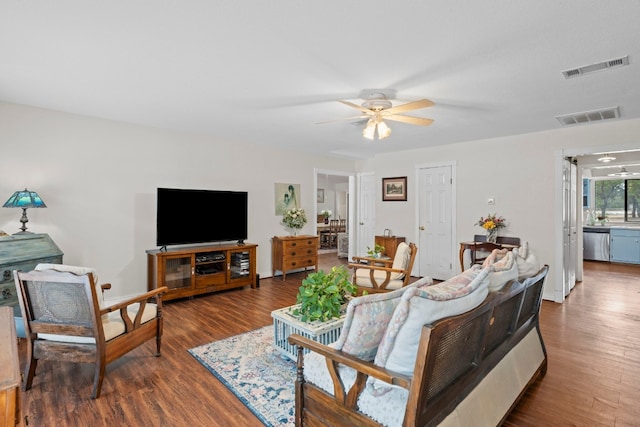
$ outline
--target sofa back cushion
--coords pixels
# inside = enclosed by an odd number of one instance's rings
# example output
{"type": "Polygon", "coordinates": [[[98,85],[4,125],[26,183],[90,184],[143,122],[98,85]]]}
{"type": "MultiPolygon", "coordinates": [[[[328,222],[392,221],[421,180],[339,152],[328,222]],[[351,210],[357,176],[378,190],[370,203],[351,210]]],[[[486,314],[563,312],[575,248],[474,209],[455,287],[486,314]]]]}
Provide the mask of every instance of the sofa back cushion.
{"type": "Polygon", "coordinates": [[[344,322],[339,339],[331,346],[337,349],[367,361],[372,361],[377,353],[378,347],[395,309],[400,301],[402,294],[408,289],[432,285],[433,281],[430,277],[424,277],[419,280],[407,286],[392,292],[376,293],[352,299],[348,304],[344,322]]]}
{"type": "MultiPolygon", "coordinates": [[[[409,245],[402,241],[397,247],[396,252],[392,266],[393,269],[406,270],[409,264],[411,256],[411,249],[409,245]]],[[[405,274],[398,272],[392,272],[390,276],[390,280],[399,280],[404,278],[405,274]]]]}
{"type": "Polygon", "coordinates": [[[524,242],[519,248],[514,248],[513,251],[518,269],[518,280],[521,281],[536,274],[541,269],[541,265],[534,253],[529,250],[528,242],[524,242]]]}
{"type": "Polygon", "coordinates": [[[489,283],[488,287],[489,291],[498,291],[503,288],[505,284],[512,280],[518,280],[518,267],[516,262],[514,253],[505,249],[495,249],[485,260],[482,265],[485,268],[490,268],[489,279],[489,283]]]}
{"type": "Polygon", "coordinates": [[[476,265],[457,276],[441,283],[419,288],[411,288],[403,293],[386,330],[375,357],[374,364],[409,376],[413,373],[418,346],[423,325],[432,323],[443,318],[463,313],[476,307],[485,299],[488,293],[488,276],[489,270],[476,265]]]}

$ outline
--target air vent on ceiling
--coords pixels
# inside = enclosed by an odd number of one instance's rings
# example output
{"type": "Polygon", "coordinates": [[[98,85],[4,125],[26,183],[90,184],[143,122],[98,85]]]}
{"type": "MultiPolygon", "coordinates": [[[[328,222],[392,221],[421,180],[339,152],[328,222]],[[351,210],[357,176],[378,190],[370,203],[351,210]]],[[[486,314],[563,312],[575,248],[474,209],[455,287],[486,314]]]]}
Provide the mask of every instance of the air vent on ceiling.
{"type": "Polygon", "coordinates": [[[622,66],[629,64],[629,55],[623,57],[609,60],[594,64],[580,67],[573,69],[563,71],[562,73],[566,79],[583,75],[607,69],[622,66]]]}
{"type": "Polygon", "coordinates": [[[558,116],[555,117],[561,124],[566,125],[611,119],[620,117],[619,108],[618,106],[604,109],[585,112],[575,113],[558,116]]]}

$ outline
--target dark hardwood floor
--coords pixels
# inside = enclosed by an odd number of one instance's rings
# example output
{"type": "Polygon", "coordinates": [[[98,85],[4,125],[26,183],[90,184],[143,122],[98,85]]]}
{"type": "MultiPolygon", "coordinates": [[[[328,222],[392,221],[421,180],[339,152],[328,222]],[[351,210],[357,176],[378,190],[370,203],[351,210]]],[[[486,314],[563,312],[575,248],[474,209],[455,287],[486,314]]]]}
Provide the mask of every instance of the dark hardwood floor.
{"type": "MultiPolygon", "coordinates": [[[[23,410],[31,426],[260,426],[258,419],[223,385],[186,351],[190,348],[271,324],[270,311],[293,304],[304,273],[287,274],[286,283],[279,279],[262,279],[258,289],[243,288],[166,304],[162,356],[154,357],[154,342],[149,342],[108,366],[100,399],[90,399],[93,369],[90,365],[47,362],[40,362],[32,390],[23,393],[23,410]]],[[[640,426],[640,267],[618,266],[593,262],[586,265],[585,281],[576,286],[564,305],[545,301],[542,306],[541,326],[549,357],[548,373],[526,393],[504,425],[513,426],[640,426]]],[[[321,255],[321,269],[329,268],[337,262],[335,254],[321,255]]],[[[21,366],[24,366],[24,343],[21,343],[21,366]]]]}

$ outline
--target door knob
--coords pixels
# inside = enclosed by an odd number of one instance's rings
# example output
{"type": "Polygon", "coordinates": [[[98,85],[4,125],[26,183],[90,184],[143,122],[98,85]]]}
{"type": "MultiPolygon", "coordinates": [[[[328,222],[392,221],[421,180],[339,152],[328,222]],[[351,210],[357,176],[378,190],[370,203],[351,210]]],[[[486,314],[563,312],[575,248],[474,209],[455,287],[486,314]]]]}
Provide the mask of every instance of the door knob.
{"type": "Polygon", "coordinates": [[[420,231],[424,231],[425,229],[425,227],[424,226],[420,226],[419,229],[420,231]]]}

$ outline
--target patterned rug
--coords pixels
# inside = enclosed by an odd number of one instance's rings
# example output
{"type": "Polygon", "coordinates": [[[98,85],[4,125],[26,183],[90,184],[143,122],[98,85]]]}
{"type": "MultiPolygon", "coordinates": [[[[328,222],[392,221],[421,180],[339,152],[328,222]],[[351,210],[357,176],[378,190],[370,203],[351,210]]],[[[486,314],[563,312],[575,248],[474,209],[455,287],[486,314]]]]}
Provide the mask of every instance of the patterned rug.
{"type": "Polygon", "coordinates": [[[294,426],[295,422],[294,386],[295,376],[295,363],[282,355],[273,346],[273,325],[187,350],[228,388],[267,426],[294,426]]]}

